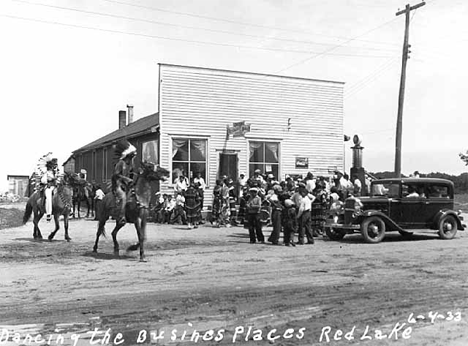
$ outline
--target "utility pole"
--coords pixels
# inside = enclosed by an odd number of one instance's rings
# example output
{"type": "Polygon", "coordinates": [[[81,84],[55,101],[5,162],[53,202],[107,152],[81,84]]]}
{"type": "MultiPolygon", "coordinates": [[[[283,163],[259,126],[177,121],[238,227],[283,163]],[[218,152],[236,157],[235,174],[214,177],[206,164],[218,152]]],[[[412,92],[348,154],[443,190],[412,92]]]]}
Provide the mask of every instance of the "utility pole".
{"type": "Polygon", "coordinates": [[[396,135],[395,160],[395,176],[399,178],[401,175],[401,158],[402,136],[402,125],[403,111],[404,99],[406,76],[406,67],[408,58],[409,48],[411,45],[408,44],[409,32],[410,16],[410,12],[416,9],[425,5],[424,1],[416,5],[412,6],[408,4],[406,5],[405,9],[397,12],[396,16],[403,14],[405,14],[405,29],[403,49],[402,60],[402,69],[401,74],[399,95],[398,108],[396,135]]]}

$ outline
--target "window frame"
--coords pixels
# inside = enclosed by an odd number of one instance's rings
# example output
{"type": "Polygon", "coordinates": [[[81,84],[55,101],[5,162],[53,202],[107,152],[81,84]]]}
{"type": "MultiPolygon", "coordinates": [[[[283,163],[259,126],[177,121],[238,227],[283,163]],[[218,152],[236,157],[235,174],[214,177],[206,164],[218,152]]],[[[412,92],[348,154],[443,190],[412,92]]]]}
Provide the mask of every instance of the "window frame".
{"type": "MultiPolygon", "coordinates": [[[[277,167],[277,173],[274,174],[277,179],[281,173],[281,159],[280,155],[281,151],[281,141],[264,140],[254,139],[250,139],[247,144],[248,150],[247,149],[248,157],[247,164],[248,172],[249,176],[253,176],[254,172],[251,170],[251,166],[257,166],[261,165],[263,167],[262,174],[266,174],[266,166],[269,165],[277,167]],[[263,155],[263,161],[251,161],[250,154],[250,149],[251,143],[261,143],[263,148],[262,147],[263,155]],[[266,144],[273,144],[277,145],[277,162],[267,162],[266,159],[267,154],[267,150],[266,144]]],[[[275,171],[272,169],[273,172],[275,171]]]]}
{"type": "MultiPolygon", "coordinates": [[[[190,170],[190,165],[194,163],[205,163],[205,176],[203,177],[207,186],[209,186],[209,157],[208,153],[209,143],[209,137],[185,136],[180,136],[174,135],[169,137],[170,139],[170,168],[171,166],[170,173],[171,176],[170,181],[170,185],[172,185],[175,179],[173,172],[173,167],[174,163],[183,163],[188,165],[188,170],[190,170]],[[172,155],[173,145],[173,140],[184,140],[188,142],[188,160],[184,161],[174,160],[172,155]],[[197,141],[205,141],[205,161],[190,161],[191,157],[190,150],[192,140],[197,141]]],[[[190,177],[190,171],[185,173],[189,175],[188,179],[192,179],[195,177],[190,177]]]]}

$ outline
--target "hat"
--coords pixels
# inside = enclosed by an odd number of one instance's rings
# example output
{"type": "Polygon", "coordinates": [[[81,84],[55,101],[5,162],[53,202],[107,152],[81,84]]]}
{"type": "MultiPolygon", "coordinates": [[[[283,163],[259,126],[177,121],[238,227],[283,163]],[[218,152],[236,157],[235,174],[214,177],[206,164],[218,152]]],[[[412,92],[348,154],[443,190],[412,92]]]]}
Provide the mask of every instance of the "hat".
{"type": "Polygon", "coordinates": [[[253,172],[255,173],[259,173],[260,175],[261,171],[260,169],[257,169],[253,172]]]}
{"type": "Polygon", "coordinates": [[[269,175],[268,173],[268,178],[273,179],[274,177],[274,175],[270,173],[269,175]]]}
{"type": "Polygon", "coordinates": [[[125,139],[124,140],[120,140],[117,144],[115,148],[115,155],[120,159],[124,159],[128,157],[136,155],[137,150],[134,146],[125,139]]]}
{"type": "Polygon", "coordinates": [[[290,199],[286,199],[284,202],[284,203],[286,207],[290,207],[294,206],[294,202],[290,199]]]}
{"type": "Polygon", "coordinates": [[[249,192],[258,192],[258,188],[254,187],[251,187],[249,190],[249,192]]]}
{"type": "Polygon", "coordinates": [[[241,176],[245,176],[245,173],[241,172],[243,173],[238,174],[241,176]]]}

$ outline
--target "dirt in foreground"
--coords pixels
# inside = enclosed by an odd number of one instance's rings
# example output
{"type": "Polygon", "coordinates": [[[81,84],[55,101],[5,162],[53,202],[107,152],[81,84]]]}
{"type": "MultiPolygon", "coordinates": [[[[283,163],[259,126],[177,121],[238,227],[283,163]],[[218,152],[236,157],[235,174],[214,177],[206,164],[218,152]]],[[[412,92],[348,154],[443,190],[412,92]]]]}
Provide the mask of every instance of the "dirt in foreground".
{"type": "MultiPolygon", "coordinates": [[[[0,343],[7,345],[27,344],[25,336],[37,337],[39,332],[49,345],[66,344],[83,345],[113,343],[123,345],[153,343],[178,345],[202,344],[283,345],[468,345],[468,232],[459,232],[455,240],[441,241],[434,232],[419,233],[410,240],[405,240],[398,234],[390,234],[381,244],[365,244],[359,235],[347,236],[341,243],[319,238],[314,245],[291,247],[256,244],[249,244],[247,231],[240,227],[218,229],[208,226],[190,230],[183,226],[158,226],[150,223],[147,229],[146,263],[138,262],[138,253],[121,253],[120,258],[114,257],[111,237],[101,239],[98,254],[92,253],[97,222],[87,220],[71,221],[70,228],[71,243],[63,240],[63,230],[59,231],[54,242],[32,240],[32,222],[23,227],[1,230],[0,259],[0,331],[4,331],[0,343]],[[19,339],[11,339],[17,331],[19,339]]],[[[127,225],[118,233],[122,250],[136,241],[134,226],[127,225]]],[[[53,229],[53,225],[40,221],[44,239],[53,229]]],[[[29,344],[45,344],[39,339],[29,344]]],[[[114,225],[107,226],[109,234],[114,225]]]]}

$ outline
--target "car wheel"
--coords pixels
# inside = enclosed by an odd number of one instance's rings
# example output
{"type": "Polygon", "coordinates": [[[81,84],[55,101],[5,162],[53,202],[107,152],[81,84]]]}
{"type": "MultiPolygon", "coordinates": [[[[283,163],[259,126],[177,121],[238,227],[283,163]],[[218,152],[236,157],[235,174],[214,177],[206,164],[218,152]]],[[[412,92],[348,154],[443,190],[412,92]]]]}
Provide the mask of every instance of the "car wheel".
{"type": "Polygon", "coordinates": [[[361,223],[361,232],[366,242],[371,243],[377,243],[383,240],[385,236],[385,229],[386,229],[384,221],[380,218],[376,216],[371,217],[367,218],[361,223]]]}
{"type": "Polygon", "coordinates": [[[443,239],[452,239],[456,235],[458,228],[457,222],[454,216],[452,215],[447,215],[442,218],[439,223],[439,236],[443,239]]]}
{"type": "Polygon", "coordinates": [[[342,240],[345,235],[345,233],[334,228],[328,227],[327,227],[325,231],[326,235],[332,240],[342,240]]]}

